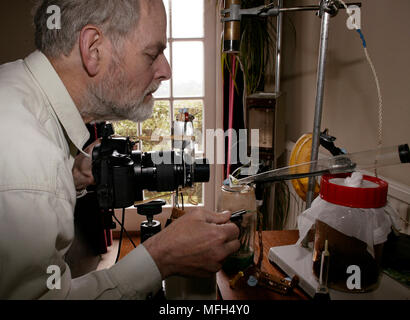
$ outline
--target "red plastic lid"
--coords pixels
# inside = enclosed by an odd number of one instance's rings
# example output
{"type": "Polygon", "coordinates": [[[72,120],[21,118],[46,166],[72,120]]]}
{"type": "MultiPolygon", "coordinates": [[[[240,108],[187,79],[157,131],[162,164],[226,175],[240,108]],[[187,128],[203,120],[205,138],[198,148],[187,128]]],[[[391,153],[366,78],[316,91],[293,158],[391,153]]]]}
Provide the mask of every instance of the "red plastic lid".
{"type": "Polygon", "coordinates": [[[348,207],[359,208],[378,208],[386,206],[387,200],[388,184],[384,181],[378,178],[364,175],[363,179],[374,183],[378,186],[374,187],[366,188],[360,188],[350,187],[333,183],[330,180],[337,178],[345,178],[351,176],[351,174],[339,174],[335,175],[326,175],[322,176],[320,188],[320,195],[322,199],[331,203],[348,207]]]}

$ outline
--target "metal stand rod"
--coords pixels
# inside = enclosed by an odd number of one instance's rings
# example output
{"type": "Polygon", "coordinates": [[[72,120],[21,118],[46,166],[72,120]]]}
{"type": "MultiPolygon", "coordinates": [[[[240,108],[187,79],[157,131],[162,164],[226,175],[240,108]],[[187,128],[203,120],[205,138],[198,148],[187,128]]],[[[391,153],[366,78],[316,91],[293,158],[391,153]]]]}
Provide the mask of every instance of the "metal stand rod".
{"type": "MultiPolygon", "coordinates": [[[[269,5],[265,6],[265,5],[257,7],[245,9],[240,9],[240,5],[234,5],[228,9],[221,10],[221,13],[224,15],[231,12],[230,11],[232,7],[234,9],[231,15],[228,19],[222,19],[225,21],[240,20],[239,17],[243,15],[264,17],[271,16],[276,16],[280,13],[294,12],[303,11],[318,11],[322,9],[322,5],[313,5],[294,7],[283,8],[283,6],[274,7],[273,3],[270,7],[269,5]]],[[[341,3],[335,0],[331,3],[335,5],[335,9],[346,9],[341,3]]],[[[361,7],[361,3],[347,3],[347,6],[357,6],[361,7]]],[[[328,2],[331,0],[323,0],[328,2]]]]}
{"type": "MultiPolygon", "coordinates": [[[[317,78],[317,91],[315,109],[314,124],[312,142],[311,162],[318,160],[318,156],[320,143],[320,133],[322,116],[325,81],[325,74],[328,43],[329,29],[329,24],[331,16],[328,12],[324,12],[322,18],[320,43],[318,67],[317,78]]],[[[313,200],[316,182],[316,177],[309,177],[308,190],[306,201],[306,209],[310,208],[313,200]]],[[[305,237],[302,242],[303,247],[308,247],[308,237],[305,237]]],[[[312,165],[311,171],[315,171],[317,169],[312,165]]]]}
{"type": "MultiPolygon", "coordinates": [[[[325,84],[325,77],[326,63],[328,43],[329,29],[330,14],[325,12],[322,17],[321,32],[318,67],[317,76],[317,91],[315,108],[314,123],[312,142],[312,148],[311,161],[315,161],[318,160],[318,155],[320,143],[320,134],[322,115],[325,84]]],[[[315,179],[310,177],[309,182],[309,188],[307,196],[306,208],[310,208],[314,195],[315,179]]],[[[315,171],[315,168],[311,168],[311,170],[315,171]]]]}
{"type": "MultiPolygon", "coordinates": [[[[283,18],[283,14],[284,13],[280,12],[277,17],[277,27],[276,34],[277,32],[276,47],[276,51],[275,72],[275,93],[278,94],[280,93],[280,84],[281,66],[281,62],[282,40],[282,32],[283,18]]],[[[278,7],[280,10],[283,6],[283,0],[279,0],[278,3],[278,7]]]]}

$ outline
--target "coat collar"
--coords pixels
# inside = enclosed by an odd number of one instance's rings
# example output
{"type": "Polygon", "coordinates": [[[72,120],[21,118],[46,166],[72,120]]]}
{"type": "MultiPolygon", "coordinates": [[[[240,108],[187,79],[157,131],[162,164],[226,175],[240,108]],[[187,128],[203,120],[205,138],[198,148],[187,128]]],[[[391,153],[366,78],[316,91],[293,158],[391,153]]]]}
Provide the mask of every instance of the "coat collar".
{"type": "Polygon", "coordinates": [[[76,148],[83,153],[83,146],[88,140],[90,136],[89,132],[85,125],[81,116],[73,100],[56,71],[46,56],[39,51],[35,51],[27,57],[24,61],[27,67],[30,71],[48,99],[62,126],[65,130],[69,138],[76,148]]]}

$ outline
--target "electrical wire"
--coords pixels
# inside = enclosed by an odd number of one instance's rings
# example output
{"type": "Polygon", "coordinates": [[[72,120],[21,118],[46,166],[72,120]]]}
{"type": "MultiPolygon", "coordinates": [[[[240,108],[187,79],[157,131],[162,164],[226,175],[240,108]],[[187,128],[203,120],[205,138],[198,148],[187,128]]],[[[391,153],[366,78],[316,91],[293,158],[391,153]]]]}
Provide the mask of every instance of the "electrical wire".
{"type": "Polygon", "coordinates": [[[184,197],[182,192],[180,193],[181,197],[182,210],[185,210],[184,203],[184,197]]]}
{"type": "Polygon", "coordinates": [[[244,68],[240,55],[237,55],[237,60],[239,64],[241,70],[244,76],[243,78],[244,84],[244,88],[242,96],[243,113],[244,117],[244,129],[247,129],[247,116],[246,107],[247,107],[246,103],[246,99],[247,77],[246,79],[244,68]]]}
{"type": "Polygon", "coordinates": [[[137,247],[135,243],[133,242],[132,238],[128,233],[124,226],[125,222],[125,208],[123,208],[122,211],[122,222],[119,221],[115,215],[114,213],[113,216],[117,223],[121,226],[120,235],[119,245],[115,262],[116,263],[118,262],[120,254],[122,243],[123,233],[125,233],[128,239],[129,239],[135,249],[137,247]]]}
{"type": "Polygon", "coordinates": [[[239,167],[233,171],[233,173],[229,176],[229,180],[231,180],[231,178],[236,178],[241,175],[241,172],[243,168],[250,167],[251,163],[249,163],[239,167]]]}
{"type": "MultiPolygon", "coordinates": [[[[137,247],[135,243],[133,242],[132,238],[128,233],[126,229],[124,227],[124,232],[126,235],[128,239],[129,239],[135,249],[137,247]]],[[[114,214],[114,218],[121,227],[125,226],[122,224],[121,223],[115,216],[114,214]]]]}
{"type": "Polygon", "coordinates": [[[230,75],[229,88],[229,109],[228,130],[228,144],[227,169],[227,178],[229,178],[231,168],[232,140],[233,121],[234,103],[234,81],[236,73],[236,56],[232,54],[232,74],[230,75]]]}
{"type": "MultiPolygon", "coordinates": [[[[378,139],[377,144],[378,148],[381,148],[383,141],[383,101],[379,79],[374,65],[370,56],[367,48],[367,44],[364,36],[360,28],[356,24],[356,30],[361,38],[364,51],[368,63],[369,63],[376,85],[378,97],[378,139]]],[[[352,16],[352,12],[351,12],[346,4],[343,0],[339,0],[344,7],[349,18],[352,16]]],[[[377,168],[375,168],[375,174],[377,178],[377,168]]]]}
{"type": "Polygon", "coordinates": [[[375,68],[368,52],[367,48],[365,47],[364,49],[366,57],[372,70],[375,80],[377,88],[378,93],[379,105],[379,111],[378,115],[379,121],[379,131],[378,142],[378,146],[381,147],[382,143],[383,122],[383,103],[380,86],[379,80],[375,68]]]}
{"type": "MultiPolygon", "coordinates": [[[[122,244],[123,232],[125,229],[124,230],[125,213],[125,208],[123,208],[122,215],[122,220],[120,233],[119,244],[116,258],[115,263],[117,263],[119,259],[122,244]]],[[[115,218],[116,220],[115,214],[113,211],[113,215],[115,218]]]]}

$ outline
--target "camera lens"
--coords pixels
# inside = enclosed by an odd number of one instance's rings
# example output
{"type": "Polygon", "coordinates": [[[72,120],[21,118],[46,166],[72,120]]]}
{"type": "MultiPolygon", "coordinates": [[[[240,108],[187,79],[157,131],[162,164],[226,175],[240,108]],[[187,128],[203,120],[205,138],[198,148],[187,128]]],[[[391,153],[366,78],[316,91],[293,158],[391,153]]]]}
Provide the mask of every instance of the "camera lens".
{"type": "Polygon", "coordinates": [[[195,164],[194,169],[194,182],[209,182],[210,176],[210,167],[208,163],[207,164],[207,159],[201,159],[195,164]]]}
{"type": "Polygon", "coordinates": [[[156,174],[155,181],[156,179],[155,186],[156,184],[155,190],[150,191],[171,191],[175,190],[180,186],[184,187],[186,183],[183,165],[165,164],[161,164],[156,166],[156,174]]]}
{"type": "MultiPolygon", "coordinates": [[[[210,176],[210,169],[206,159],[201,159],[186,161],[182,155],[173,151],[169,152],[159,152],[143,153],[134,151],[132,157],[135,164],[134,169],[136,184],[140,186],[141,190],[145,189],[149,191],[156,191],[160,192],[167,191],[173,191],[181,187],[191,187],[195,183],[209,182],[210,176]],[[169,163],[156,163],[159,159],[169,160],[169,163]]],[[[184,157],[190,157],[186,155],[184,157]]]]}

